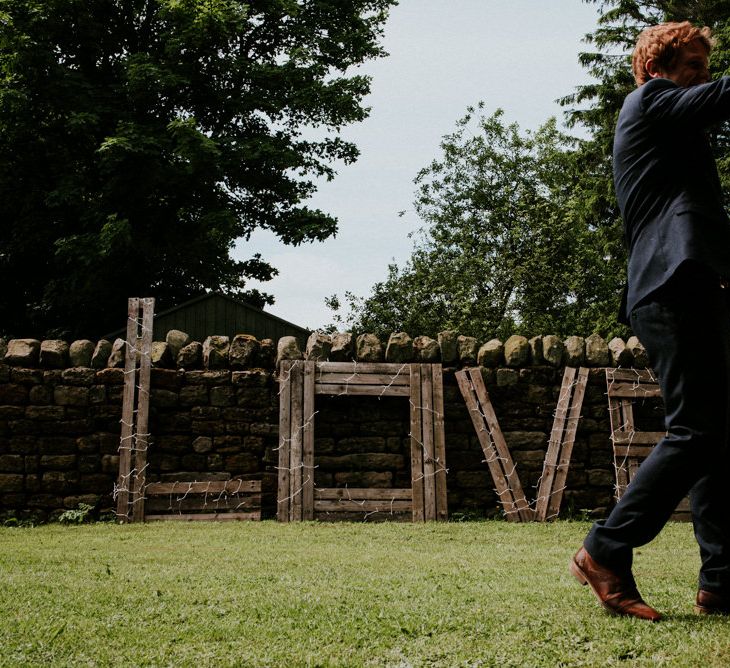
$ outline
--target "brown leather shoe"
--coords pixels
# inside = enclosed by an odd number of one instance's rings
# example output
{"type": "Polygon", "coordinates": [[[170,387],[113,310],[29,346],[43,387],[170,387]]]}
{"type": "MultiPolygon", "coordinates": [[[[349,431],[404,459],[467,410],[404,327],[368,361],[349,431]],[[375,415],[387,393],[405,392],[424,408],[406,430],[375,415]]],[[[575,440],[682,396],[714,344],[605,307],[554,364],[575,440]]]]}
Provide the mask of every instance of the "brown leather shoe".
{"type": "Polygon", "coordinates": [[[661,619],[661,614],[645,603],[639,593],[631,573],[620,574],[600,565],[590,556],[583,546],[575,555],[570,565],[570,571],[582,585],[588,584],[605,609],[615,614],[635,617],[655,622],[661,619]]]}
{"type": "Polygon", "coordinates": [[[730,598],[714,592],[700,589],[697,594],[695,607],[694,608],[696,614],[705,615],[730,615],[730,598]]]}

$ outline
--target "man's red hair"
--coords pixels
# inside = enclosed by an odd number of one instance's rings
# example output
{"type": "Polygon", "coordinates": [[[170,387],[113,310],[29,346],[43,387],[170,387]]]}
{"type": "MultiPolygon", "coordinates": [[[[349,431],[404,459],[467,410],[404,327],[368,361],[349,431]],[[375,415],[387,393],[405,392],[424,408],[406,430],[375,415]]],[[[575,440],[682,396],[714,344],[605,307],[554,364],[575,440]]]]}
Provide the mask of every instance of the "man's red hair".
{"type": "Polygon", "coordinates": [[[682,22],[668,22],[646,28],[639,36],[632,58],[632,68],[637,86],[641,86],[651,78],[646,69],[646,61],[652,58],[661,71],[670,71],[675,64],[679,51],[689,43],[698,40],[706,47],[709,54],[713,45],[711,29],[707,27],[698,28],[687,21],[682,22]]]}

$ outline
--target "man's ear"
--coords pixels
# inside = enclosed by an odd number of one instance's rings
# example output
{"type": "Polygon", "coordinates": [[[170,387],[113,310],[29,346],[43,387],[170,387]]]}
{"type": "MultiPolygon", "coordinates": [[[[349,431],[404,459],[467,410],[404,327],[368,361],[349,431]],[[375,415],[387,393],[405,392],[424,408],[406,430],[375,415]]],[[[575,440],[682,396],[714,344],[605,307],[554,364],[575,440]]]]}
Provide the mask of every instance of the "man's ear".
{"type": "Polygon", "coordinates": [[[649,58],[645,63],[645,70],[652,79],[662,77],[663,73],[658,66],[653,58],[649,58]]]}

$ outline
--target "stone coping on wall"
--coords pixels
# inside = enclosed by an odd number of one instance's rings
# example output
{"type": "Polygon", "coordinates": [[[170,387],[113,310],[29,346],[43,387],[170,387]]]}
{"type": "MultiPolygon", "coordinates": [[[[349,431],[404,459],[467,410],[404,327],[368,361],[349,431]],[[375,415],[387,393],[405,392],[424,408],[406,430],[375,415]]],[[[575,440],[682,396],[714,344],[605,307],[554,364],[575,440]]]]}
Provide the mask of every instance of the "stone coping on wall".
{"type": "MultiPolygon", "coordinates": [[[[258,340],[251,335],[239,334],[230,339],[226,336],[208,336],[204,342],[191,341],[186,333],[171,329],[165,341],[153,342],[151,353],[153,366],[159,368],[198,369],[220,369],[275,368],[279,361],[303,359],[321,361],[407,363],[411,362],[438,363],[454,367],[478,365],[489,368],[505,367],[518,368],[532,366],[645,367],[649,364],[645,349],[634,335],[626,341],[617,337],[607,341],[597,333],[587,337],[569,336],[564,340],[554,335],[535,336],[529,339],[520,335],[509,336],[504,342],[495,338],[483,343],[472,337],[461,335],[452,330],[440,332],[435,339],[427,336],[410,337],[406,332],[392,333],[385,342],[373,334],[354,335],[348,332],[329,334],[314,332],[309,338],[305,350],[301,350],[295,336],[282,337],[276,346],[271,339],[258,340]]],[[[14,339],[7,341],[0,339],[0,363],[26,368],[63,369],[70,367],[85,367],[97,369],[124,367],[125,340],[107,341],[76,340],[70,343],[60,340],[14,339]]]]}

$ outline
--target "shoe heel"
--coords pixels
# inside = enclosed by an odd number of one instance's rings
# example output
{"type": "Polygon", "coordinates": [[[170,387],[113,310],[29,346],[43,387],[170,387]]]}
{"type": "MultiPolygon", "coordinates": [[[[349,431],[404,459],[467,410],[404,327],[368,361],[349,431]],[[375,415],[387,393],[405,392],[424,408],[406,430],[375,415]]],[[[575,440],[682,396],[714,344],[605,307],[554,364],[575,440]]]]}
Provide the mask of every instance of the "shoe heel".
{"type": "Polygon", "coordinates": [[[570,566],[570,571],[579,583],[584,586],[588,584],[587,580],[575,562],[576,561],[571,561],[570,566]]]}

